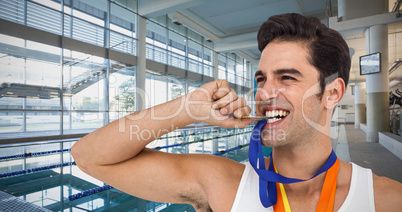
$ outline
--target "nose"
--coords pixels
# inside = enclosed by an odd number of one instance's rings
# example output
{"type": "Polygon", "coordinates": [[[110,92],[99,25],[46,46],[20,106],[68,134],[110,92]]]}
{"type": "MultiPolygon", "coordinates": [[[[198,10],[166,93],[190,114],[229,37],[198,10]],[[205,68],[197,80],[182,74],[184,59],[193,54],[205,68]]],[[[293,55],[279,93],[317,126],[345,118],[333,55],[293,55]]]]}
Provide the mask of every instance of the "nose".
{"type": "Polygon", "coordinates": [[[263,100],[273,99],[277,98],[278,94],[284,90],[281,88],[276,80],[272,80],[266,79],[265,83],[264,84],[261,88],[258,88],[259,96],[260,99],[263,100]]]}

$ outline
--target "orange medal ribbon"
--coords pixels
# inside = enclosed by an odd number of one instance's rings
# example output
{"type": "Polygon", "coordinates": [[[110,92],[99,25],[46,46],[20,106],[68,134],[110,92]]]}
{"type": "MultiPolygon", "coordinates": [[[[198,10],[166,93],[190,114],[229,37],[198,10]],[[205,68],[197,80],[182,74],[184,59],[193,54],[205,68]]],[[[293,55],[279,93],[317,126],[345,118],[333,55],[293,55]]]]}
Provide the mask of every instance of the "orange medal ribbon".
{"type": "MultiPolygon", "coordinates": [[[[329,169],[327,171],[324,183],[321,192],[319,200],[316,211],[321,212],[332,212],[333,210],[336,190],[338,170],[339,170],[339,159],[337,159],[334,165],[329,169]]],[[[277,203],[273,206],[275,212],[291,212],[288,200],[282,183],[276,183],[277,191],[278,195],[277,199],[277,203]]],[[[277,172],[276,168],[274,167],[276,172],[277,172]]]]}

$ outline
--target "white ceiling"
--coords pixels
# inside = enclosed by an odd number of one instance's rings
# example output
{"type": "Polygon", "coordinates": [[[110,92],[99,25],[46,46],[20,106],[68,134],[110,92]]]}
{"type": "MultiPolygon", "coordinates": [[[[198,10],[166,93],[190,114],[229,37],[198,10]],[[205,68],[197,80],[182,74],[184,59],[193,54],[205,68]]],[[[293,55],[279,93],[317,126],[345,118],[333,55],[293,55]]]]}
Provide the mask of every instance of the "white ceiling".
{"type": "MultiPolygon", "coordinates": [[[[305,15],[318,17],[323,23],[327,23],[327,5],[329,0],[139,0],[139,14],[149,18],[153,18],[167,13],[174,21],[177,21],[198,32],[208,39],[214,41],[216,50],[222,52],[234,52],[241,55],[250,61],[257,63],[260,57],[260,53],[257,47],[257,43],[256,38],[258,30],[262,23],[267,20],[270,16],[285,13],[297,13],[305,15]]],[[[355,50],[355,54],[352,58],[352,67],[351,80],[366,80],[359,73],[359,56],[366,54],[365,49],[365,39],[364,30],[349,30],[342,33],[349,46],[355,50]]],[[[402,22],[389,24],[389,59],[390,65],[397,59],[402,57],[402,22]]],[[[337,0],[331,0],[332,8],[332,16],[337,16],[337,0]]],[[[396,74],[402,75],[402,68],[401,66],[396,74]]],[[[398,76],[401,80],[402,76],[398,76]]]]}
{"type": "MultiPolygon", "coordinates": [[[[270,16],[285,13],[298,13],[306,15],[315,16],[325,21],[327,4],[327,0],[173,0],[139,0],[139,13],[145,17],[152,18],[165,14],[169,14],[172,19],[176,16],[182,17],[177,21],[202,34],[216,43],[216,47],[224,52],[237,52],[241,51],[250,57],[249,59],[258,60],[260,56],[257,46],[256,36],[259,28],[270,16]],[[210,32],[215,36],[209,36],[210,32]]],[[[336,0],[332,0],[332,6],[336,11],[336,0]]]]}

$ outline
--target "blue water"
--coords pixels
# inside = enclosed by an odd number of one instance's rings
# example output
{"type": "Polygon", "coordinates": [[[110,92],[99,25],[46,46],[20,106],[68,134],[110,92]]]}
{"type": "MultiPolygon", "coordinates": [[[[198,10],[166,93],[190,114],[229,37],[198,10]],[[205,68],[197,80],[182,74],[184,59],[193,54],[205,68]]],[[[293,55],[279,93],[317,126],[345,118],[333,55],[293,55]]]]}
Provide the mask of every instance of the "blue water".
{"type": "MultiPolygon", "coordinates": [[[[63,167],[51,168],[51,165],[70,162],[73,162],[70,152],[63,152],[57,153],[44,154],[40,156],[34,156],[0,160],[0,174],[9,173],[22,170],[26,170],[41,167],[48,167],[48,168],[38,172],[16,175],[18,176],[2,177],[0,180],[0,190],[18,197],[39,206],[55,211],[137,211],[170,211],[174,212],[187,211],[195,211],[191,205],[162,203],[154,202],[145,200],[129,195],[114,188],[102,191],[74,200],[68,200],[72,195],[84,192],[90,189],[99,188],[106,184],[85,174],[74,165],[67,165],[63,167]]],[[[74,142],[64,142],[64,143],[32,145],[22,147],[0,148],[0,158],[6,156],[22,154],[31,152],[44,152],[62,149],[70,149],[74,142]]],[[[180,146],[164,150],[164,151],[180,153],[181,152],[200,152],[206,154],[211,154],[211,148],[212,140],[203,142],[190,144],[186,147],[180,146]]],[[[218,139],[219,151],[231,148],[248,143],[248,133],[243,133],[235,136],[227,137],[218,139]]],[[[248,161],[248,146],[226,153],[220,156],[229,158],[242,163],[248,161]]],[[[171,144],[172,140],[177,143],[187,139],[169,138],[169,141],[161,141],[161,144],[171,144]]],[[[193,141],[199,138],[207,139],[212,136],[203,135],[205,136],[195,135],[187,141],[193,141]]],[[[267,156],[271,153],[271,148],[264,148],[264,155],[267,156]]],[[[231,131],[227,135],[234,134],[231,131]]]]}

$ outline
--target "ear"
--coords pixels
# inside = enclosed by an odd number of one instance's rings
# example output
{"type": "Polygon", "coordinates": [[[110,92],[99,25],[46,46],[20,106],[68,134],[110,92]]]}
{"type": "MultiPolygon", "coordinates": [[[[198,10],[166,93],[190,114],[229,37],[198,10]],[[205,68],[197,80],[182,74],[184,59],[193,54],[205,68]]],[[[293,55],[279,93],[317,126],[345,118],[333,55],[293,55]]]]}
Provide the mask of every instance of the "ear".
{"type": "Polygon", "coordinates": [[[342,98],[344,94],[345,90],[345,83],[342,78],[338,78],[326,86],[325,97],[325,108],[329,109],[333,109],[338,103],[342,98]]]}

